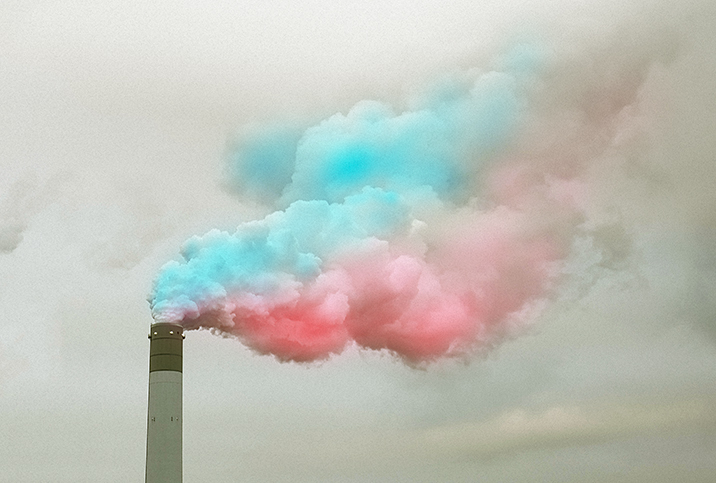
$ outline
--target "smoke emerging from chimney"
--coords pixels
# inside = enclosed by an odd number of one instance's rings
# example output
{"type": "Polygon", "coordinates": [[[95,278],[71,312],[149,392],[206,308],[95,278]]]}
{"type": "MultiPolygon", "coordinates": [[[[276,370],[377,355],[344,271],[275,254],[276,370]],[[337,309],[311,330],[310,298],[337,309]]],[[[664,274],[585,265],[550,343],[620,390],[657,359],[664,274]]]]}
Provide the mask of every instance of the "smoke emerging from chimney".
{"type": "Polygon", "coordinates": [[[546,46],[520,45],[496,61],[494,69],[474,70],[452,76],[399,112],[385,103],[361,100],[347,114],[336,114],[315,125],[303,129],[277,124],[245,134],[229,159],[228,171],[234,192],[245,198],[252,197],[277,210],[263,219],[242,224],[233,234],[216,230],[187,240],[180,251],[184,260],[168,262],[156,277],[150,303],[156,321],[181,323],[187,329],[206,328],[234,336],[259,353],[272,354],[282,361],[314,361],[340,352],[351,342],[368,349],[388,350],[414,366],[443,358],[463,357],[516,333],[532,322],[551,297],[576,238],[592,230],[594,243],[603,242],[601,264],[625,258],[630,245],[621,227],[595,225],[588,212],[592,202],[591,172],[634,136],[638,91],[656,57],[649,48],[625,49],[621,38],[609,45],[560,53],[546,46]],[[599,237],[598,233],[618,233],[618,237],[599,237]]]}

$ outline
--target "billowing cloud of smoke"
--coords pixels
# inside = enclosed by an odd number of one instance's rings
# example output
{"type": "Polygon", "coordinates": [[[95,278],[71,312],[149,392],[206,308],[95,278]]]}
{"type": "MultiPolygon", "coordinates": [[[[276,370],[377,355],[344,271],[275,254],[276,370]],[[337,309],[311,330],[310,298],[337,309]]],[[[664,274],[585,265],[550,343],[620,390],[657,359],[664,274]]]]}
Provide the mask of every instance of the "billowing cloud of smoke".
{"type": "Polygon", "coordinates": [[[281,125],[257,129],[245,135],[230,158],[229,175],[238,194],[254,198],[278,209],[262,220],[244,223],[233,234],[215,230],[187,241],[182,248],[183,261],[165,264],[155,281],[150,301],[155,320],[178,322],[189,328],[208,328],[237,337],[254,350],[275,355],[279,360],[312,361],[341,351],[352,341],[364,348],[391,351],[413,365],[445,357],[461,357],[519,331],[537,316],[562,273],[561,266],[580,236],[587,236],[604,266],[624,259],[629,249],[628,237],[615,221],[594,215],[590,180],[593,170],[619,147],[635,116],[629,112],[655,58],[643,45],[620,57],[613,54],[625,46],[622,38],[614,44],[579,52],[560,52],[546,46],[520,45],[501,58],[493,70],[467,72],[449,79],[399,113],[382,102],[364,101],[305,130],[281,125]]]}

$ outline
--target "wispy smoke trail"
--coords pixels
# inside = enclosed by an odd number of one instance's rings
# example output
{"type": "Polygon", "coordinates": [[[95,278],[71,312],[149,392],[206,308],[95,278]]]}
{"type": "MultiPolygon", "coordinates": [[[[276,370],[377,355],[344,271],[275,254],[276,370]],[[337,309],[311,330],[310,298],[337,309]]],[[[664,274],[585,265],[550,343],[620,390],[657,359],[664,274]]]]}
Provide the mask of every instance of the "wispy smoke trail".
{"type": "MultiPolygon", "coordinates": [[[[594,53],[591,68],[603,61],[606,70],[589,74],[592,84],[578,83],[583,73],[548,50],[524,44],[500,60],[502,68],[484,72],[472,71],[450,79],[400,113],[380,102],[360,101],[346,114],[337,114],[305,130],[282,126],[259,129],[246,135],[230,159],[229,172],[236,192],[274,206],[278,210],[262,220],[241,224],[233,234],[215,230],[187,241],[182,248],[183,261],[167,263],[156,278],[150,302],[156,320],[179,322],[188,328],[209,328],[236,336],[259,353],[271,353],[281,360],[310,361],[340,352],[351,340],[364,348],[389,350],[414,365],[445,357],[461,357],[479,347],[488,346],[532,321],[560,275],[560,263],[568,256],[575,235],[592,227],[584,223],[590,200],[589,169],[612,148],[651,63],[649,55],[617,59],[612,63],[594,53]],[[571,74],[578,85],[558,77],[571,74]]],[[[618,258],[625,243],[613,246],[612,255],[618,258]]]]}
{"type": "Polygon", "coordinates": [[[66,175],[62,173],[52,177],[41,186],[37,176],[28,174],[11,185],[5,193],[0,193],[0,254],[14,252],[22,241],[30,219],[43,209],[58,196],[58,190],[66,180],[66,175]]]}

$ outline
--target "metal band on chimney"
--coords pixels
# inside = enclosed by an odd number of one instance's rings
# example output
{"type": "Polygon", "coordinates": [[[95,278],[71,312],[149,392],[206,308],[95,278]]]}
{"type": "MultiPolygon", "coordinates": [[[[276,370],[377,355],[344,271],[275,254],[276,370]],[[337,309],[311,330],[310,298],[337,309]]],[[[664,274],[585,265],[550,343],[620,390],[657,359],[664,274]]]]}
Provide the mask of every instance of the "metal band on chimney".
{"type": "Polygon", "coordinates": [[[151,341],[150,346],[150,365],[149,372],[162,371],[171,371],[182,372],[182,364],[183,328],[177,324],[165,323],[157,323],[152,325],[149,337],[151,341]]]}

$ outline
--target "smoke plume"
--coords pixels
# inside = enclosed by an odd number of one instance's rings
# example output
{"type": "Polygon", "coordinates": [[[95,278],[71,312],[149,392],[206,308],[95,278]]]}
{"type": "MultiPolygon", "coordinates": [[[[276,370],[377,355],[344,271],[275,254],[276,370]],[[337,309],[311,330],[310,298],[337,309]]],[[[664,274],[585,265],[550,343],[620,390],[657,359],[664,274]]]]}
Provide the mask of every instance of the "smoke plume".
{"type": "Polygon", "coordinates": [[[272,354],[282,361],[313,361],[340,352],[350,343],[373,350],[388,350],[412,365],[447,357],[462,357],[520,331],[537,317],[565,272],[562,266],[580,240],[588,239],[597,264],[616,267],[629,256],[630,240],[619,220],[600,208],[595,180],[600,172],[639,147],[638,93],[655,62],[667,61],[673,50],[661,40],[653,45],[633,41],[629,34],[619,33],[595,45],[573,44],[561,49],[547,43],[517,45],[487,67],[449,76],[400,111],[381,101],[360,101],[345,114],[339,113],[306,128],[278,124],[246,132],[229,159],[228,176],[236,194],[257,200],[277,210],[263,219],[242,224],[233,234],[216,230],[188,240],[181,249],[182,260],[167,263],[156,278],[150,302],[155,320],[180,323],[188,329],[206,328],[234,336],[259,353],[272,354]]]}

